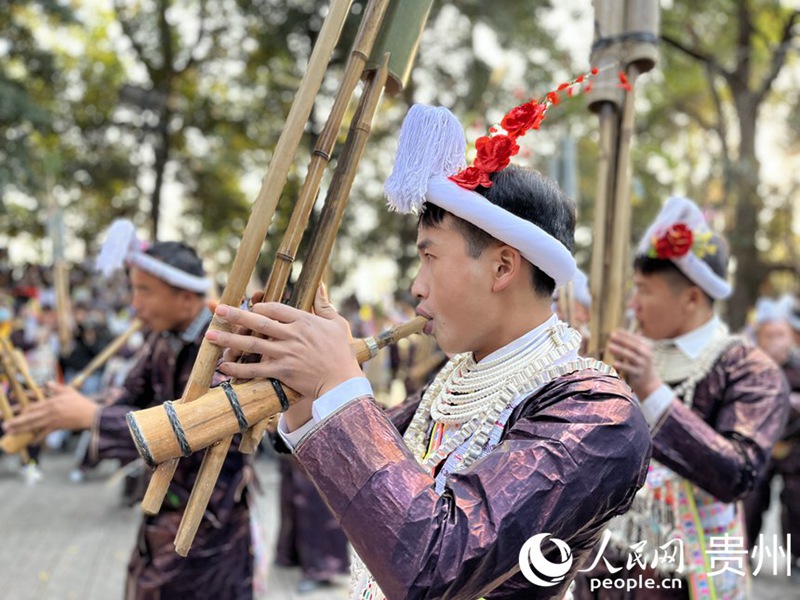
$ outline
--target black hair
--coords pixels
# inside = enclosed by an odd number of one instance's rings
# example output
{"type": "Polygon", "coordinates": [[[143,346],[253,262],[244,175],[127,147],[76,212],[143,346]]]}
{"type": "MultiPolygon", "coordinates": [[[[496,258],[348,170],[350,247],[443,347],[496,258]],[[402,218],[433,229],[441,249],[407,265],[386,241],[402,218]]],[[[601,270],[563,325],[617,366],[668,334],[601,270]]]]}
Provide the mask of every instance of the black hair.
{"type": "MultiPolygon", "coordinates": [[[[652,258],[646,255],[637,255],[634,260],[633,267],[635,271],[646,276],[657,274],[665,276],[671,286],[680,289],[690,286],[700,287],[686,276],[671,260],[666,259],[652,258]]],[[[707,253],[702,259],[718,277],[726,279],[729,256],[728,246],[726,240],[715,233],[709,241],[709,245],[716,247],[715,253],[707,253]]],[[[708,302],[713,305],[714,299],[703,290],[708,302]]]]}
{"type": "MultiPolygon", "coordinates": [[[[164,242],[157,242],[145,250],[145,254],[149,255],[167,264],[191,275],[201,277],[206,275],[201,259],[193,248],[183,242],[169,241],[164,242]]],[[[204,294],[197,294],[203,297],[204,294]]]]}
{"type": "MultiPolygon", "coordinates": [[[[494,184],[490,188],[479,187],[475,190],[493,204],[537,226],[563,244],[569,251],[573,252],[576,215],[574,203],[558,187],[556,183],[536,171],[512,165],[490,176],[494,184]]],[[[417,225],[425,227],[438,227],[446,215],[453,217],[456,229],[460,231],[466,240],[468,255],[477,259],[489,245],[498,242],[494,237],[472,224],[431,203],[427,203],[417,225]]],[[[555,281],[532,263],[532,284],[536,293],[543,297],[551,297],[555,290],[555,281]]]]}

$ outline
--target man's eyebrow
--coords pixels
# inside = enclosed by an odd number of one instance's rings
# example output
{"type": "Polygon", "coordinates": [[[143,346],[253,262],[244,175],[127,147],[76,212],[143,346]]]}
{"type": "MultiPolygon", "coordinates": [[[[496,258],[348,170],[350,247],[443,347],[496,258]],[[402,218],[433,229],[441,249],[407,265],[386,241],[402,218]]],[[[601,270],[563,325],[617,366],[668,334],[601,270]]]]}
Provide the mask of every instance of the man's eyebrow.
{"type": "Polygon", "coordinates": [[[426,249],[432,245],[434,243],[429,239],[424,239],[417,243],[417,247],[418,251],[422,251],[426,249]]]}

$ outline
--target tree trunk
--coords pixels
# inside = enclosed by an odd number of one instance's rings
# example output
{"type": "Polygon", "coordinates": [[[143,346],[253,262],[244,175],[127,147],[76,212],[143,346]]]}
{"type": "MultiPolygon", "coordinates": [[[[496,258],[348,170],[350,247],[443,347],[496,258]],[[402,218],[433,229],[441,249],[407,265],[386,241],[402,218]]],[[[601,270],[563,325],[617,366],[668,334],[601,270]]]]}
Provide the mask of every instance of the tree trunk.
{"type": "Polygon", "coordinates": [[[160,219],[161,196],[166,167],[169,157],[170,142],[168,125],[170,116],[170,112],[167,109],[160,120],[157,135],[154,165],[155,181],[151,197],[151,240],[154,244],[158,239],[158,231],[160,219]]]}
{"type": "Polygon", "coordinates": [[[729,307],[728,321],[733,330],[737,330],[744,326],[749,308],[755,304],[764,275],[764,271],[756,245],[756,238],[759,228],[757,219],[764,203],[759,195],[760,166],[756,156],[755,143],[758,103],[753,92],[746,89],[734,90],[733,95],[738,116],[740,137],[739,158],[733,169],[733,186],[736,201],[734,226],[730,229],[729,238],[731,245],[731,253],[736,259],[736,283],[729,307]]]}

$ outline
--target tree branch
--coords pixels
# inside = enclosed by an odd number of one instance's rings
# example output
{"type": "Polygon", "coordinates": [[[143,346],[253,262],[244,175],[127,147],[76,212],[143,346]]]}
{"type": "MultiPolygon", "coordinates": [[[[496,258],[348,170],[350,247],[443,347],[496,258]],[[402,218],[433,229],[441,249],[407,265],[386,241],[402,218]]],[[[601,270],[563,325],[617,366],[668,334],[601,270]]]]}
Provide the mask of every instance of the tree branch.
{"type": "Polygon", "coordinates": [[[730,171],[731,163],[731,156],[727,138],[728,131],[721,97],[716,87],[715,82],[714,75],[709,67],[707,67],[708,81],[711,94],[718,118],[716,126],[714,128],[717,132],[721,142],[723,159],[725,164],[726,174],[724,178],[725,191],[729,191],[731,184],[730,178],[727,176],[730,171]]]}
{"type": "Polygon", "coordinates": [[[714,72],[728,79],[732,74],[722,67],[713,56],[707,54],[696,48],[690,47],[675,38],[665,34],[661,34],[661,40],[688,56],[702,63],[714,72]]]}
{"type": "Polygon", "coordinates": [[[161,47],[163,51],[163,78],[168,92],[173,72],[174,64],[173,66],[174,53],[172,37],[172,30],[166,17],[166,13],[169,7],[169,2],[166,0],[159,0],[157,20],[158,20],[158,33],[161,47]]]}
{"type": "MultiPolygon", "coordinates": [[[[200,22],[197,37],[194,43],[189,49],[188,54],[188,58],[183,66],[179,68],[175,67],[174,74],[179,75],[193,67],[199,59],[195,55],[195,51],[200,45],[206,35],[207,15],[207,0],[202,0],[200,3],[200,13],[199,18],[200,22]]],[[[215,34],[214,31],[210,32],[213,38],[215,34]]]]}
{"type": "Polygon", "coordinates": [[[129,22],[124,18],[119,0],[114,0],[114,8],[117,19],[125,35],[129,40],[133,48],[139,59],[145,66],[152,80],[154,80],[154,67],[149,61],[142,45],[137,42],[132,28],[129,22]]]}
{"type": "Polygon", "coordinates": [[[765,97],[784,65],[790,48],[795,35],[793,29],[799,17],[800,19],[800,10],[794,10],[784,25],[780,43],[772,56],[771,67],[769,71],[762,80],[756,95],[756,101],[759,105],[765,97]]]}

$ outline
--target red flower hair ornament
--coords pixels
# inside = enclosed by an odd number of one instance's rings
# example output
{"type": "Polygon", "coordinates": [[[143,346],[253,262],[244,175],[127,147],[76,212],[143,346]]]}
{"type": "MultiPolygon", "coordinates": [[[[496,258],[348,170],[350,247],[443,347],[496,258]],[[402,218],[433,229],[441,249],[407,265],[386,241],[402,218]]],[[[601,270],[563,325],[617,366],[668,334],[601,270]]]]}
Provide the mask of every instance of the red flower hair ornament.
{"type": "Polygon", "coordinates": [[[705,259],[718,251],[715,236],[699,207],[691,199],[675,196],[667,199],[659,214],[644,235],[637,250],[637,255],[654,259],[669,260],[690,280],[716,300],[727,298],[733,290],[725,279],[716,273],[705,259]]]}
{"type": "Polygon", "coordinates": [[[453,114],[445,108],[415,105],[409,110],[400,132],[394,168],[384,187],[390,209],[406,213],[420,213],[427,201],[474,225],[501,241],[519,250],[523,257],[553,278],[558,286],[566,285],[571,279],[576,267],[572,254],[561,242],[537,226],[492,203],[474,189],[492,187],[491,175],[507,167],[520,150],[518,140],[529,131],[540,127],[550,106],[558,103],[562,95],[572,96],[575,88],[597,73],[596,69],[560,86],[547,94],[543,102],[530,100],[513,108],[504,116],[499,125],[489,128],[490,133],[475,140],[476,156],[471,166],[465,164],[466,146],[463,128],[453,114]]]}
{"type": "MultiPolygon", "coordinates": [[[[598,69],[594,68],[589,72],[561,85],[546,94],[544,102],[540,103],[534,99],[512,108],[502,119],[500,125],[505,134],[491,134],[478,138],[475,144],[477,155],[473,165],[450,177],[450,179],[465,189],[475,189],[479,187],[492,187],[490,175],[501,170],[510,164],[511,158],[519,152],[517,140],[531,130],[538,130],[545,118],[548,108],[561,102],[560,94],[565,93],[570,97],[574,95],[575,87],[588,81],[592,76],[597,74],[598,69]]],[[[496,132],[498,127],[492,127],[489,131],[496,132]]]]}

